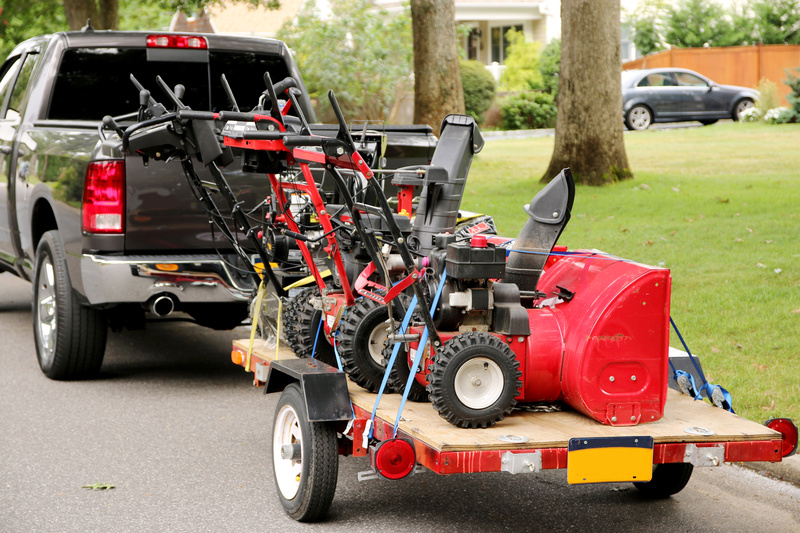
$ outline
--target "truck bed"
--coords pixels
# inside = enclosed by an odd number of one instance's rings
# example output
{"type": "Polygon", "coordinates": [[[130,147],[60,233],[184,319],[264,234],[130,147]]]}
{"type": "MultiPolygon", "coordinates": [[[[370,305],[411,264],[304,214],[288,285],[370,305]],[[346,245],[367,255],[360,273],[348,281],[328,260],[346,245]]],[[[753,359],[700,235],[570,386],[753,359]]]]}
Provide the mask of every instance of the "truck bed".
{"type": "MultiPolygon", "coordinates": [[[[542,469],[566,468],[569,442],[573,438],[589,439],[608,437],[652,437],[654,444],[653,463],[690,462],[704,466],[697,450],[707,448],[726,462],[765,461],[780,461],[780,433],[702,401],[696,401],[670,388],[668,393],[664,417],[658,421],[634,426],[614,427],[601,424],[562,405],[563,410],[554,412],[533,412],[522,405],[493,427],[482,429],[464,429],[453,426],[440,417],[429,403],[406,402],[398,430],[398,436],[411,438],[415,443],[419,463],[440,474],[504,471],[503,453],[539,453],[542,469]]],[[[399,394],[384,394],[377,412],[374,435],[380,440],[390,438],[401,398],[399,394]]],[[[348,381],[350,395],[357,419],[369,418],[377,396],[348,381]]],[[[256,340],[249,365],[254,371],[257,364],[295,356],[286,348],[267,350],[258,349],[256,340]]],[[[234,349],[245,362],[249,339],[234,341],[234,349]]]]}

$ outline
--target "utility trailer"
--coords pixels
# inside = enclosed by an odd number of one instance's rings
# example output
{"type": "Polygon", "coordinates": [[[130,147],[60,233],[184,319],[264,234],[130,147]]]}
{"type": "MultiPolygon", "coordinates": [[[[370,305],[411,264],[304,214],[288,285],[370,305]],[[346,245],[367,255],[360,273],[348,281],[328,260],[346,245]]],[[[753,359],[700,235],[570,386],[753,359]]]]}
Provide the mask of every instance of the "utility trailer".
{"type": "Polygon", "coordinates": [[[251,349],[248,338],[233,342],[232,360],[254,374],[254,385],[264,388],[266,393],[283,391],[276,410],[272,447],[274,475],[279,497],[288,514],[298,521],[312,521],[323,517],[333,499],[339,455],[370,456],[372,470],[359,474],[359,480],[374,478],[400,479],[415,472],[421,466],[440,475],[503,471],[512,474],[528,474],[550,469],[566,469],[568,483],[632,482],[646,497],[663,498],[681,491],[688,482],[694,467],[711,467],[729,463],[759,461],[779,462],[797,449],[797,428],[788,419],[775,419],[767,427],[674,390],[669,389],[663,417],[654,422],[632,426],[604,425],[567,407],[518,409],[490,428],[461,429],[445,421],[429,403],[410,403],[404,407],[395,435],[394,429],[402,395],[383,395],[374,417],[373,447],[365,438],[377,397],[346,379],[345,374],[317,359],[298,359],[287,349],[251,349]]]}

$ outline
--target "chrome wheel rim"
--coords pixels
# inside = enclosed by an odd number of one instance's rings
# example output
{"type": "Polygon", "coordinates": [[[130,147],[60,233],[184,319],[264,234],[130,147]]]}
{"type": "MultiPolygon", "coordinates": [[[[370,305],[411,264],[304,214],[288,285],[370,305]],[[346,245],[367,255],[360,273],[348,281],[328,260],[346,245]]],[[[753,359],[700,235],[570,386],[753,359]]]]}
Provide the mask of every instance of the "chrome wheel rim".
{"type": "Polygon", "coordinates": [[[455,393],[459,401],[469,408],[474,409],[484,409],[493,405],[502,395],[505,383],[502,370],[496,362],[488,358],[482,357],[475,357],[465,362],[457,371],[454,379],[455,393]]]}
{"type": "Polygon", "coordinates": [[[748,100],[742,100],[737,106],[737,117],[741,116],[742,113],[748,109],[754,107],[754,103],[748,100]]]}
{"type": "Polygon", "coordinates": [[[37,331],[40,343],[39,354],[43,364],[48,365],[52,360],[55,352],[57,325],[57,306],[54,267],[49,258],[45,258],[40,267],[36,294],[37,310],[37,331]]]}
{"type": "Polygon", "coordinates": [[[637,107],[632,110],[630,115],[631,123],[636,130],[643,130],[648,128],[650,124],[651,119],[650,114],[648,110],[642,107],[637,107]]]}
{"type": "Polygon", "coordinates": [[[302,433],[299,423],[299,419],[294,409],[288,405],[283,405],[280,410],[276,419],[273,437],[273,459],[275,475],[280,493],[288,500],[293,499],[298,493],[302,472],[302,457],[284,459],[281,454],[282,448],[286,445],[291,446],[297,444],[302,448],[302,433]]]}

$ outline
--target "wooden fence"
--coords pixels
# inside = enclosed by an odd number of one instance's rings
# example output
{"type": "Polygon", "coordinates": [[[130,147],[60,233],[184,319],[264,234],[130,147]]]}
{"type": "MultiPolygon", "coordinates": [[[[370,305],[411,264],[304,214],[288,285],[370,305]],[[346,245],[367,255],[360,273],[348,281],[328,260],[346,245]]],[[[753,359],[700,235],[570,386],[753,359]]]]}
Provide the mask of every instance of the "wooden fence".
{"type": "MultiPolygon", "coordinates": [[[[755,88],[763,77],[776,83],[782,106],[789,106],[785,96],[790,93],[790,89],[784,82],[788,77],[787,70],[800,68],[800,45],[756,45],[748,46],[698,48],[676,48],[643,57],[623,64],[623,70],[645,68],[677,67],[690,69],[700,73],[720,84],[736,85],[755,88]]],[[[793,70],[793,75],[798,75],[797,71],[793,70]]]]}

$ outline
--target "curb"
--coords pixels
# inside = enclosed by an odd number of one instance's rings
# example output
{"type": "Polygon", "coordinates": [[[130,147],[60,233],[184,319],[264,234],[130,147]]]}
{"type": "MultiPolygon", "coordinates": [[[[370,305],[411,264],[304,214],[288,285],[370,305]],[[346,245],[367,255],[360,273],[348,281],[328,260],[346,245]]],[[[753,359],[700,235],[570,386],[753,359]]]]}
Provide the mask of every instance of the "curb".
{"type": "Polygon", "coordinates": [[[736,463],[739,465],[755,471],[767,477],[787,482],[800,487],[800,455],[796,454],[795,455],[785,458],[779,463],[765,462],[758,462],[736,463]]]}
{"type": "Polygon", "coordinates": [[[504,139],[516,139],[538,137],[554,136],[556,130],[552,129],[531,129],[527,130],[515,130],[493,131],[482,131],[481,134],[485,141],[504,139]]]}

